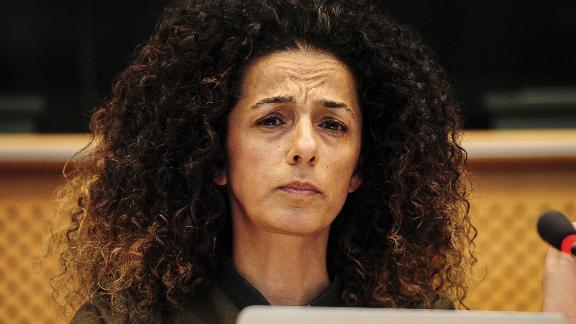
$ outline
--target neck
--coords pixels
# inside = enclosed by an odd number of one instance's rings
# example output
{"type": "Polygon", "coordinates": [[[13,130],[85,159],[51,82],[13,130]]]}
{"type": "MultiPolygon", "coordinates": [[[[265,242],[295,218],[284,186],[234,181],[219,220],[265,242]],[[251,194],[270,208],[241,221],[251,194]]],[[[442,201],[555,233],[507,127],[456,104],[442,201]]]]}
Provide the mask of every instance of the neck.
{"type": "Polygon", "coordinates": [[[273,305],[306,305],[329,285],[329,277],[327,272],[326,257],[329,230],[309,236],[296,236],[285,234],[268,232],[256,229],[248,224],[241,222],[234,222],[233,262],[238,272],[256,288],[273,305]]]}

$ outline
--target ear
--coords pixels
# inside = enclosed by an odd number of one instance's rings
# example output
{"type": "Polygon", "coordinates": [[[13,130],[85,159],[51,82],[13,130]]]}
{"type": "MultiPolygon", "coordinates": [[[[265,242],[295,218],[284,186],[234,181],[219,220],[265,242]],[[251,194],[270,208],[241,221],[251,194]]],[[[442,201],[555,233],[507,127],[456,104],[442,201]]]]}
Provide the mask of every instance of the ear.
{"type": "Polygon", "coordinates": [[[216,185],[225,186],[227,183],[227,172],[223,169],[218,172],[214,179],[214,183],[218,184],[216,185]]]}
{"type": "Polygon", "coordinates": [[[350,181],[348,191],[348,193],[351,193],[358,189],[362,182],[362,180],[359,175],[355,174],[354,174],[350,181]]]}
{"type": "Polygon", "coordinates": [[[349,184],[348,193],[351,193],[357,190],[360,186],[362,182],[362,179],[360,175],[364,172],[361,172],[364,162],[364,156],[361,154],[359,157],[355,170],[349,184]]]}

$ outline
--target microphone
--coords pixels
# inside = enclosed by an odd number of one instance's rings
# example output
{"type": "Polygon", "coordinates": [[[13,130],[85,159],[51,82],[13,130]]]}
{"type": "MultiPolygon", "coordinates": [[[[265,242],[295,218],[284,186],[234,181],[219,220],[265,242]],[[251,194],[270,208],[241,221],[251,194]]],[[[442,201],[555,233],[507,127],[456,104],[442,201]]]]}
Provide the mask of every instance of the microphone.
{"type": "Polygon", "coordinates": [[[546,212],[540,216],[537,225],[537,229],[540,236],[543,240],[562,252],[576,256],[576,230],[572,224],[565,215],[557,211],[552,210],[546,212]]]}

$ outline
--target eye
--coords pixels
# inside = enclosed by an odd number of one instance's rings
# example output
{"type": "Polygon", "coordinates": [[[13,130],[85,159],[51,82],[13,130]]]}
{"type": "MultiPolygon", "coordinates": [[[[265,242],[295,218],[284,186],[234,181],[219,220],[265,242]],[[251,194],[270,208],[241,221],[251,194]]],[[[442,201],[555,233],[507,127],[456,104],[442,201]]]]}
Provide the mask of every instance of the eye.
{"type": "Polygon", "coordinates": [[[331,119],[327,120],[326,120],[320,125],[324,125],[325,128],[331,131],[336,132],[346,132],[348,129],[348,127],[342,123],[338,121],[331,119]]]}
{"type": "Polygon", "coordinates": [[[278,117],[274,116],[270,116],[268,117],[267,117],[258,121],[257,124],[260,125],[268,127],[278,126],[284,124],[284,122],[278,117]]]}

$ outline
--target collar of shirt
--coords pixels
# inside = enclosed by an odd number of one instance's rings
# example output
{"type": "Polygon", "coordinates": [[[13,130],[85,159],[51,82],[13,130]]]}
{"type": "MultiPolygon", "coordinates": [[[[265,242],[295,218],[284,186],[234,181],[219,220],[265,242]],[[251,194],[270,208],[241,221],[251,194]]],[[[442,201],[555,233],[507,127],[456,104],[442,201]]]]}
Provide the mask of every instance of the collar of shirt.
{"type": "MultiPolygon", "coordinates": [[[[224,262],[216,282],[221,289],[233,302],[240,310],[248,306],[255,305],[271,305],[262,294],[240,274],[236,270],[231,260],[228,260],[224,262]]],[[[336,307],[344,305],[341,299],[341,279],[337,274],[328,287],[308,304],[308,306],[317,306],[336,307]]]]}

